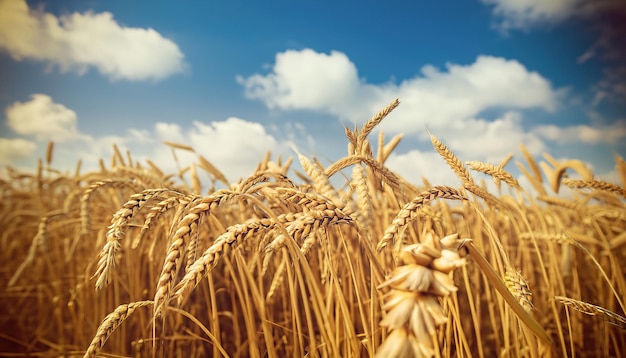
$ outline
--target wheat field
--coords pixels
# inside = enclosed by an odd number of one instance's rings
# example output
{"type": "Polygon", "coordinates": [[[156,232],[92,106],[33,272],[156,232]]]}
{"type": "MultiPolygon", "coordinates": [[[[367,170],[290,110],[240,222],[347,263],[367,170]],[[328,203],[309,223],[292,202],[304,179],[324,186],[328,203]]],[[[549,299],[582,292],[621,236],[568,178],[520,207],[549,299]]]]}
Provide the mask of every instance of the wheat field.
{"type": "MultiPolygon", "coordinates": [[[[1,262],[0,297],[0,355],[10,357],[470,357],[626,357],[626,279],[626,161],[614,157],[622,185],[601,181],[579,160],[559,162],[546,154],[539,163],[524,149],[515,163],[530,187],[524,188],[506,168],[512,166],[512,155],[497,163],[484,163],[456,157],[434,134],[429,134],[434,148],[458,177],[458,187],[433,185],[425,179],[400,177],[385,166],[386,160],[400,141],[401,135],[387,140],[381,132],[373,146],[369,134],[399,103],[396,99],[359,128],[346,129],[348,155],[328,165],[296,152],[302,170],[295,169],[291,159],[273,158],[268,154],[249,177],[232,184],[204,157],[177,173],[164,173],[155,163],[134,161],[130,153],[115,152],[109,163],[101,159],[99,171],[64,173],[52,168],[53,143],[33,176],[7,167],[10,178],[0,181],[1,262]],[[567,187],[573,194],[559,195],[567,187]],[[202,173],[211,179],[201,182],[202,173]]],[[[194,151],[178,143],[165,143],[174,151],[194,151]]]]}

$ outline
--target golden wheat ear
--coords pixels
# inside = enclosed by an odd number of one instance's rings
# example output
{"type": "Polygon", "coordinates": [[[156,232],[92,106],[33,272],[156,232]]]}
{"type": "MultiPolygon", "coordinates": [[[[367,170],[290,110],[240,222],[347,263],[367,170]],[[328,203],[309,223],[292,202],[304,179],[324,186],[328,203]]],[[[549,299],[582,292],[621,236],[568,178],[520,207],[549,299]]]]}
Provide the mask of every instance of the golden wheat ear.
{"type": "Polygon", "coordinates": [[[95,357],[104,346],[104,345],[113,332],[122,324],[124,320],[134,312],[137,308],[146,306],[152,304],[152,301],[140,301],[119,305],[114,311],[107,315],[100,325],[87,350],[84,355],[84,358],[95,357]]]}
{"type": "Polygon", "coordinates": [[[609,323],[619,327],[626,330],[626,317],[620,315],[612,311],[599,306],[578,300],[567,297],[561,296],[554,296],[555,300],[568,307],[570,307],[582,313],[592,316],[600,316],[609,323]]]}

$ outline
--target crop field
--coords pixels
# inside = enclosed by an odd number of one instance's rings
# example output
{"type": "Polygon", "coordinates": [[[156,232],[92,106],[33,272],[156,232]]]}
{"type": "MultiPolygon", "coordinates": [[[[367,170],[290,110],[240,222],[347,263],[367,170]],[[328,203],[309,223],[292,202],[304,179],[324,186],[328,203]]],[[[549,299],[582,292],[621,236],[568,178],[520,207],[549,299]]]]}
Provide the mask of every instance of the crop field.
{"type": "MultiPolygon", "coordinates": [[[[458,187],[436,185],[425,178],[402,178],[384,165],[402,137],[369,136],[375,127],[398,105],[397,99],[359,128],[346,129],[347,156],[328,164],[296,152],[293,160],[268,155],[248,178],[232,183],[204,157],[175,173],[165,173],[152,161],[139,162],[116,148],[112,159],[101,160],[99,171],[65,173],[52,168],[53,142],[33,175],[7,168],[10,178],[0,181],[0,357],[444,357],[626,357],[626,161],[615,155],[615,163],[622,185],[600,181],[580,160],[557,161],[547,154],[537,160],[522,147],[520,158],[504,157],[500,163],[484,163],[458,157],[432,133],[431,144],[458,177],[458,187]],[[523,187],[509,171],[516,166],[529,187],[523,187]]],[[[194,150],[184,144],[166,143],[174,152],[194,150]]]]}

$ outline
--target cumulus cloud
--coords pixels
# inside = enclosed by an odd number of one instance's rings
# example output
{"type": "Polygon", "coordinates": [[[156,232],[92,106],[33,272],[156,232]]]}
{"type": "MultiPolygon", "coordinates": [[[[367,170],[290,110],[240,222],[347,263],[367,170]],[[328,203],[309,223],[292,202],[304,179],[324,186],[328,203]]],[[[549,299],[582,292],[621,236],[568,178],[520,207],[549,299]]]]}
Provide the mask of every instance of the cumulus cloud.
{"type": "Polygon", "coordinates": [[[319,53],[307,48],[301,51],[291,50],[276,54],[276,60],[272,73],[265,76],[257,74],[245,79],[240,76],[236,80],[246,88],[246,97],[262,100],[268,108],[289,109],[327,109],[332,112],[340,112],[345,110],[345,101],[357,91],[359,91],[359,80],[355,66],[344,53],[333,51],[329,54],[319,53]]]}
{"type": "Polygon", "coordinates": [[[546,147],[542,139],[537,133],[526,131],[522,125],[522,115],[518,112],[511,111],[506,113],[501,117],[491,121],[471,118],[463,121],[461,125],[449,127],[447,131],[442,131],[434,134],[443,141],[447,143],[454,143],[457,149],[456,153],[465,160],[483,160],[496,163],[502,160],[507,154],[517,152],[520,144],[524,144],[531,153],[536,154],[545,151],[546,147]]]}
{"type": "MultiPolygon", "coordinates": [[[[398,153],[392,152],[385,164],[388,168],[397,173],[410,182],[416,184],[421,184],[424,178],[434,185],[447,185],[457,187],[461,184],[461,181],[441,157],[435,151],[429,151],[411,150],[404,153],[398,153]]],[[[454,151],[457,147],[450,149],[454,151]]]]}
{"type": "Polygon", "coordinates": [[[0,1],[0,48],[8,53],[16,60],[30,59],[57,66],[61,71],[74,71],[82,74],[91,67],[95,68],[102,74],[114,80],[158,80],[183,71],[185,67],[184,56],[176,44],[171,40],[165,38],[153,29],[125,27],[118,24],[110,12],[96,13],[91,12],[81,13],[74,13],[57,17],[53,14],[29,8],[25,0],[0,1]]]}
{"type": "MultiPolygon", "coordinates": [[[[154,130],[156,138],[190,145],[198,154],[202,155],[210,161],[227,176],[230,181],[251,175],[262,160],[268,150],[274,152],[284,149],[285,145],[278,143],[277,139],[268,133],[263,125],[234,117],[225,120],[206,123],[195,121],[190,128],[183,128],[176,124],[168,123],[157,123],[154,130]]],[[[156,153],[166,164],[168,156],[171,160],[171,153],[167,150],[156,153]]],[[[186,153],[181,153],[187,160],[191,160],[196,156],[186,153]]]]}
{"type": "Polygon", "coordinates": [[[291,154],[287,143],[291,137],[277,138],[270,134],[262,124],[234,117],[221,121],[206,122],[194,121],[189,127],[174,123],[158,122],[151,128],[132,128],[120,129],[119,135],[107,136],[88,135],[77,129],[78,118],[75,112],[61,104],[55,103],[49,96],[42,94],[34,94],[28,102],[17,102],[6,108],[7,126],[14,134],[24,138],[10,139],[0,137],[0,165],[17,165],[21,168],[34,168],[37,158],[43,156],[48,140],[56,141],[53,167],[62,170],[70,170],[74,168],[78,160],[82,160],[84,170],[96,170],[100,159],[107,161],[113,153],[114,143],[124,153],[127,149],[136,161],[145,162],[148,158],[158,165],[165,173],[176,173],[181,168],[198,161],[197,155],[202,155],[223,172],[230,181],[251,175],[269,150],[274,154],[291,154]],[[177,164],[170,148],[163,141],[175,142],[191,146],[196,152],[176,151],[177,164]],[[33,142],[26,139],[33,136],[33,142]]]}
{"type": "Polygon", "coordinates": [[[626,120],[620,120],[611,124],[597,127],[593,127],[586,125],[580,125],[561,127],[553,125],[544,125],[535,127],[533,131],[536,135],[550,140],[562,143],[585,143],[590,144],[605,143],[614,144],[626,138],[626,120]]]}
{"type": "Polygon", "coordinates": [[[552,113],[559,107],[563,91],[553,88],[549,81],[537,73],[529,70],[517,61],[491,56],[480,56],[469,65],[447,64],[445,71],[431,66],[424,66],[419,75],[398,83],[371,84],[359,78],[356,67],[345,54],[338,52],[326,54],[307,49],[301,51],[291,50],[278,54],[270,73],[264,75],[256,74],[246,78],[239,76],[237,81],[244,86],[246,97],[262,101],[268,108],[278,110],[309,110],[332,114],[344,120],[362,123],[396,97],[400,98],[402,104],[379,126],[386,132],[418,133],[426,139],[426,126],[437,136],[445,136],[450,142],[459,143],[460,155],[471,160],[500,160],[521,143],[525,143],[533,153],[540,153],[545,147],[540,137],[533,133],[526,133],[522,120],[521,109],[539,108],[552,113]],[[483,113],[491,109],[504,112],[499,118],[491,119],[481,117],[483,113]]]}
{"type": "Polygon", "coordinates": [[[337,52],[325,54],[306,49],[301,51],[291,50],[277,54],[271,73],[266,75],[256,74],[246,78],[239,76],[236,80],[245,87],[245,94],[248,98],[261,100],[268,108],[286,110],[302,109],[326,112],[354,122],[363,122],[394,98],[400,97],[402,106],[392,114],[393,119],[384,123],[384,130],[408,133],[422,131],[426,127],[446,128],[490,108],[541,108],[553,112],[559,104],[559,91],[555,90],[547,79],[536,73],[528,70],[517,61],[488,56],[479,56],[474,63],[467,65],[448,64],[444,72],[432,66],[423,66],[420,75],[397,84],[391,83],[376,85],[367,83],[358,77],[356,66],[343,53],[337,52]]]}
{"type": "Polygon", "coordinates": [[[10,165],[16,160],[32,157],[35,152],[37,148],[36,144],[30,141],[24,139],[18,138],[14,139],[0,138],[0,165],[10,165]]]}
{"type": "Polygon", "coordinates": [[[505,33],[515,30],[529,31],[533,28],[547,24],[555,26],[567,20],[576,21],[588,33],[586,37],[593,39],[589,45],[587,50],[578,57],[578,62],[582,64],[592,59],[596,59],[604,66],[602,79],[596,83],[592,90],[594,97],[592,105],[596,106],[605,101],[626,102],[626,51],[622,41],[626,35],[626,3],[622,0],[595,0],[591,1],[575,0],[482,0],[482,2],[492,7],[494,18],[495,27],[505,33]]]}
{"type": "Polygon", "coordinates": [[[88,139],[88,137],[78,132],[77,125],[77,116],[75,112],[61,104],[55,103],[49,95],[41,94],[32,94],[30,101],[22,102],[16,102],[6,108],[5,113],[7,120],[7,126],[16,133],[21,135],[32,136],[39,140],[44,140],[65,141],[75,139],[88,139]]]}
{"type": "MultiPolygon", "coordinates": [[[[525,111],[531,109],[554,113],[559,109],[566,98],[566,89],[554,88],[549,80],[514,60],[490,56],[480,56],[471,64],[447,64],[444,69],[424,65],[417,76],[402,81],[373,84],[359,77],[356,65],[342,52],[319,53],[310,49],[300,51],[292,50],[279,53],[267,73],[237,78],[248,98],[261,101],[267,108],[278,111],[306,110],[334,115],[342,120],[362,123],[396,97],[400,98],[401,104],[380,126],[386,132],[400,132],[417,134],[420,146],[427,144],[426,128],[451,147],[461,160],[479,160],[497,164],[510,153],[519,155],[519,144],[524,144],[531,154],[537,155],[548,150],[549,145],[569,143],[604,144],[617,143],[626,137],[626,122],[561,127],[554,125],[535,125],[524,122],[525,111]]],[[[422,176],[434,182],[449,184],[458,183],[457,178],[440,158],[431,149],[396,152],[388,160],[389,167],[415,182],[419,182],[422,176]]],[[[407,135],[405,142],[412,139],[407,135]]]]}

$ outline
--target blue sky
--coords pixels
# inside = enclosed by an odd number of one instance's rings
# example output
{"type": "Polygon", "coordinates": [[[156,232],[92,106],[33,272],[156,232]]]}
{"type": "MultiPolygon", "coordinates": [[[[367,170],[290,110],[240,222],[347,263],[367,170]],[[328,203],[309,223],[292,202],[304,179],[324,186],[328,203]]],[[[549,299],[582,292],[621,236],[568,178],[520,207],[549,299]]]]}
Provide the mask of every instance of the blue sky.
{"type": "MultiPolygon", "coordinates": [[[[601,178],[617,182],[612,154],[626,155],[626,63],[617,39],[623,38],[624,29],[614,24],[625,18],[624,6],[617,0],[572,0],[380,1],[309,2],[197,1],[166,2],[132,1],[42,1],[0,0],[0,165],[30,170],[44,154],[48,141],[55,140],[54,168],[70,169],[82,158],[84,170],[96,168],[99,158],[110,158],[113,142],[140,160],[150,158],[167,170],[177,170],[169,148],[161,143],[166,140],[188,144],[219,167],[231,181],[251,174],[268,149],[275,155],[294,156],[289,143],[294,142],[300,151],[328,163],[347,155],[343,127],[362,123],[397,96],[402,104],[380,126],[388,138],[404,132],[404,140],[386,164],[415,183],[425,177],[437,184],[458,184],[455,176],[432,150],[425,131],[427,127],[462,159],[498,162],[511,152],[520,161],[519,144],[524,144],[541,161],[544,151],[559,159],[578,158],[588,163],[601,178]]],[[[194,160],[193,155],[179,154],[183,165],[194,160]]],[[[517,173],[513,162],[506,168],[517,173]]]]}

